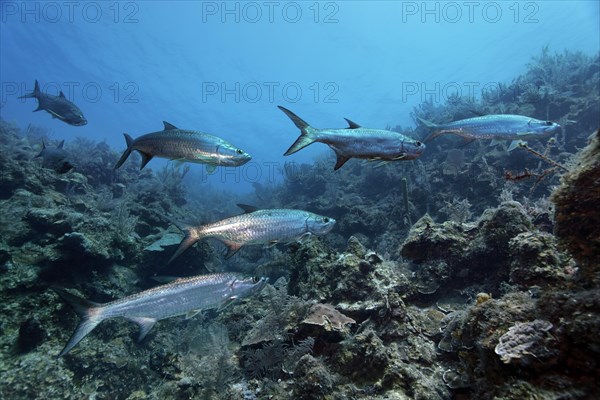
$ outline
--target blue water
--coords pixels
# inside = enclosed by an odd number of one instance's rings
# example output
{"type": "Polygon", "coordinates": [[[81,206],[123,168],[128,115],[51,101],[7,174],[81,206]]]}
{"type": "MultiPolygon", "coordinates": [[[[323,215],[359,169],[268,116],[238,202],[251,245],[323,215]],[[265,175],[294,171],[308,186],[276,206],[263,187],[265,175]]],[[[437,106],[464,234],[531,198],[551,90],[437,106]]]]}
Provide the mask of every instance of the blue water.
{"type": "MultiPolygon", "coordinates": [[[[228,190],[243,190],[256,180],[265,181],[286,161],[310,162],[315,155],[331,151],[319,143],[289,157],[281,156],[300,132],[275,106],[284,105],[316,127],[343,127],[343,116],[369,127],[414,126],[409,112],[428,97],[442,103],[451,93],[478,96],[482,88],[513,80],[546,45],[551,52],[578,51],[594,55],[600,50],[599,3],[595,1],[471,2],[211,2],[1,2],[0,49],[1,117],[24,127],[31,123],[52,129],[53,138],[73,140],[77,135],[105,141],[120,151],[124,148],[123,131],[135,136],[162,129],[163,119],[181,128],[200,130],[225,138],[253,155],[253,162],[241,171],[215,174],[205,183],[220,184],[228,190]],[[43,90],[57,95],[59,88],[82,109],[90,124],[82,127],[71,127],[43,112],[33,113],[35,99],[21,100],[16,97],[32,90],[34,80],[38,78],[43,90]]],[[[194,164],[193,171],[203,171],[205,167],[194,164]]],[[[151,167],[162,165],[156,159],[151,167]]]]}

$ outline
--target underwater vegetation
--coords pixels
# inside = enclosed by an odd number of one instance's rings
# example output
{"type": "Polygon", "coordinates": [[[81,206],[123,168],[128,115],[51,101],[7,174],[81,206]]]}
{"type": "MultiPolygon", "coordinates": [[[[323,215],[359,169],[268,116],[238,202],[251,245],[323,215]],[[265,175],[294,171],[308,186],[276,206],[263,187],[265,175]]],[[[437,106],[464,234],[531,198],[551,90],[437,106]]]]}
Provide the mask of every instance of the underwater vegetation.
{"type": "Polygon", "coordinates": [[[61,145],[48,130],[31,126],[24,131],[0,119],[0,349],[0,398],[133,399],[526,399],[533,398],[588,399],[600,397],[597,381],[600,377],[600,136],[600,57],[568,52],[553,55],[545,48],[520,75],[496,94],[484,93],[481,99],[452,98],[444,104],[425,102],[414,109],[415,129],[393,128],[404,135],[419,139],[429,134],[417,117],[438,124],[474,117],[473,110],[487,114],[511,113],[559,123],[564,130],[549,139],[531,141],[507,153],[508,143],[493,146],[477,141],[462,147],[460,139],[446,134],[427,143],[427,149],[418,159],[381,165],[351,159],[336,172],[334,156],[330,151],[310,164],[288,163],[280,169],[285,179],[279,184],[254,184],[254,192],[241,196],[203,187],[200,202],[188,167],[141,168],[138,154],[115,171],[120,154],[105,144],[82,138],[61,145]],[[102,304],[160,285],[164,276],[190,276],[221,272],[250,274],[270,278],[263,291],[218,311],[208,308],[192,318],[163,318],[140,344],[137,327],[123,319],[107,319],[66,355],[57,358],[79,319],[51,288],[64,288],[102,304]],[[298,209],[330,218],[336,225],[327,233],[269,247],[247,246],[227,260],[225,246],[200,240],[166,266],[182,240],[182,233],[164,216],[211,223],[239,214],[236,203],[257,205],[262,209],[298,209]],[[60,159],[74,166],[68,172],[49,167],[39,155],[43,145],[48,149],[61,149],[60,159]]]}

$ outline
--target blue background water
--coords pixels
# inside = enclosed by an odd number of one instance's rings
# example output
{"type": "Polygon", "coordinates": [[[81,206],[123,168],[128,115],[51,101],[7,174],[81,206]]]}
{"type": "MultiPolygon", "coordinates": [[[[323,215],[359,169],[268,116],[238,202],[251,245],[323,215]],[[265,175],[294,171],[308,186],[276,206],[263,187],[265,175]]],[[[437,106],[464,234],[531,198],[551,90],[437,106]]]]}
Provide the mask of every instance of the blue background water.
{"type": "MultiPolygon", "coordinates": [[[[552,52],[567,49],[595,55],[600,49],[599,2],[593,1],[474,2],[471,10],[465,2],[171,2],[156,1],[150,2],[72,2],[70,7],[63,2],[2,2],[0,33],[1,117],[25,127],[30,123],[49,127],[54,137],[71,140],[79,135],[105,141],[119,150],[124,148],[123,131],[135,136],[162,129],[162,119],[182,128],[195,129],[222,136],[252,154],[254,164],[241,171],[241,185],[234,174],[217,173],[208,180],[229,189],[246,188],[260,170],[262,180],[277,166],[287,161],[305,162],[328,149],[323,145],[314,145],[288,158],[281,156],[300,133],[276,105],[287,106],[316,127],[344,127],[343,116],[369,127],[414,126],[409,111],[432,94],[437,102],[458,89],[462,95],[479,94],[482,87],[509,81],[524,70],[527,63],[547,45],[552,52]],[[90,124],[81,128],[69,126],[43,112],[31,113],[37,102],[16,97],[32,90],[34,79],[38,79],[44,90],[57,95],[59,86],[83,111],[90,124]]],[[[203,166],[191,166],[194,171],[203,171],[203,166]]],[[[161,164],[154,160],[150,166],[157,168],[161,164]]]]}

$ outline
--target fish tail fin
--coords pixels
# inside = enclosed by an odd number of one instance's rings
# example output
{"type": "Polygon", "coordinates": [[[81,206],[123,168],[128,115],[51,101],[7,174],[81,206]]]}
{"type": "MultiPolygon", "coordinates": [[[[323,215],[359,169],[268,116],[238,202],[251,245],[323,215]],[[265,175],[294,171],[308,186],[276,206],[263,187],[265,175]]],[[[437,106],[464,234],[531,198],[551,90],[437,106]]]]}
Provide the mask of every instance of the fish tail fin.
{"type": "Polygon", "coordinates": [[[416,117],[419,122],[424,126],[430,130],[432,131],[422,139],[422,142],[427,142],[432,139],[440,135],[439,129],[440,131],[440,126],[432,122],[419,117],[416,117]]]}
{"type": "Polygon", "coordinates": [[[130,135],[126,133],[124,133],[125,141],[126,139],[127,148],[123,153],[121,157],[115,165],[113,169],[117,169],[121,167],[122,165],[127,159],[131,153],[133,149],[132,146],[134,141],[130,135]]]}
{"type": "Polygon", "coordinates": [[[291,111],[281,106],[278,106],[279,109],[284,112],[301,131],[301,134],[298,138],[292,145],[284,154],[285,156],[290,155],[300,150],[316,141],[316,134],[318,131],[317,129],[313,128],[307,123],[291,111]]]}
{"type": "Polygon", "coordinates": [[[175,252],[168,261],[167,265],[171,263],[173,260],[179,256],[198,241],[201,239],[199,232],[198,234],[198,229],[183,223],[176,221],[172,218],[166,217],[167,218],[184,233],[184,237],[181,242],[179,246],[175,252]]]}
{"type": "Polygon", "coordinates": [[[81,318],[79,324],[73,333],[71,337],[61,352],[59,353],[58,357],[65,355],[99,324],[104,318],[102,311],[101,305],[72,294],[62,289],[56,288],[52,289],[66,302],[70,304],[81,318]]]}
{"type": "Polygon", "coordinates": [[[19,98],[37,98],[40,92],[39,84],[37,80],[35,80],[34,89],[34,91],[30,93],[28,93],[22,96],[18,97],[19,98]]]}

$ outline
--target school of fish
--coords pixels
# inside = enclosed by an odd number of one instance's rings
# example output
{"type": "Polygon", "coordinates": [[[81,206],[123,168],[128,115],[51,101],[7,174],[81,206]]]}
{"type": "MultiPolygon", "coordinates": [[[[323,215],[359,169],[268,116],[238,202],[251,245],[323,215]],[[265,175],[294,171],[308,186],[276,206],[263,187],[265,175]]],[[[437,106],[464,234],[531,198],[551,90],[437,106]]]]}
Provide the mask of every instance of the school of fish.
{"type": "MultiPolygon", "coordinates": [[[[366,128],[346,118],[348,128],[324,129],[314,128],[287,108],[277,106],[300,131],[300,135],[283,155],[289,156],[316,142],[327,144],[336,155],[335,171],[352,158],[384,162],[413,160],[421,156],[426,148],[425,143],[445,134],[461,136],[467,143],[477,140],[491,140],[492,145],[511,140],[508,150],[512,150],[525,140],[546,138],[563,129],[558,123],[517,115],[488,115],[440,124],[417,118],[430,132],[423,141],[390,130],[366,128]]],[[[181,315],[191,317],[203,310],[216,308],[220,310],[233,302],[259,293],[267,285],[268,277],[248,278],[236,273],[218,273],[177,279],[169,283],[104,304],[93,303],[60,288],[54,288],[57,294],[73,307],[82,319],[59,356],[65,355],[99,324],[104,320],[122,316],[140,326],[139,340],[143,339],[158,320],[181,315]]],[[[304,240],[311,235],[325,235],[332,230],[336,222],[333,218],[298,209],[260,209],[239,203],[244,213],[210,223],[192,226],[169,219],[185,233],[182,242],[166,264],[171,263],[197,241],[213,238],[221,242],[228,248],[224,258],[231,258],[242,246],[259,244],[269,246],[277,244],[304,240]]],[[[113,169],[119,169],[134,150],[142,155],[141,170],[155,157],[176,161],[205,164],[208,171],[213,172],[218,166],[239,167],[253,158],[245,151],[220,137],[199,131],[181,129],[163,120],[164,130],[142,135],[134,139],[125,132],[126,148],[113,169]]],[[[20,97],[38,99],[37,111],[45,110],[55,118],[74,126],[84,126],[88,123],[80,109],[61,92],[56,96],[42,92],[36,79],[33,91],[20,97]]],[[[43,166],[62,174],[72,169],[63,141],[55,148],[47,148],[44,143],[38,157],[43,158],[43,166]]]]}

